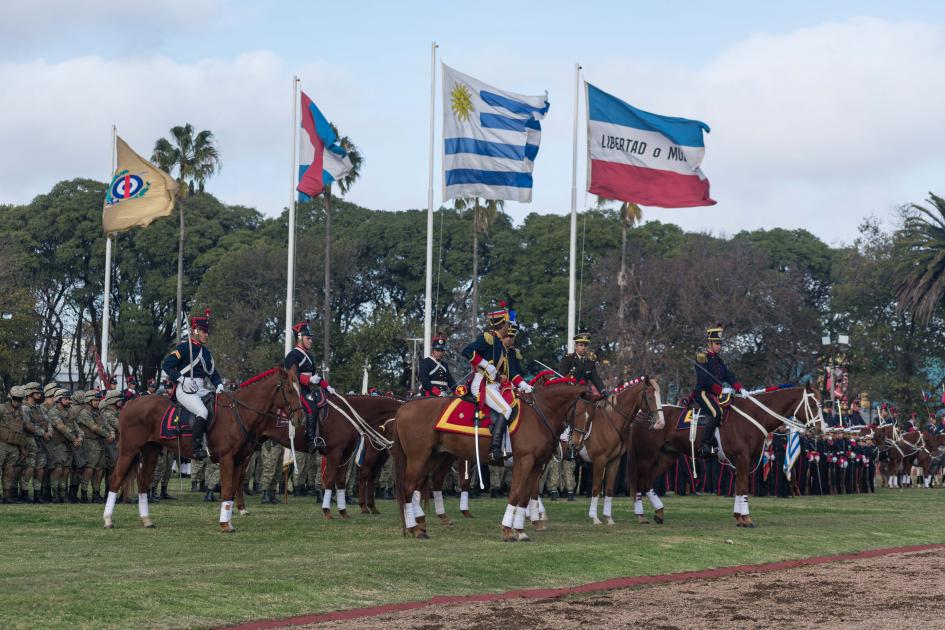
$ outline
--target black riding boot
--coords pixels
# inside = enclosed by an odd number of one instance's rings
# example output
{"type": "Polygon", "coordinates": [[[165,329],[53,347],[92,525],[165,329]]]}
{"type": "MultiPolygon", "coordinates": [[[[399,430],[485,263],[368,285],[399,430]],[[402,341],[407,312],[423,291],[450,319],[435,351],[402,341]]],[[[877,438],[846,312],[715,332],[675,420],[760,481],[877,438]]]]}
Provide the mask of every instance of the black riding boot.
{"type": "Polygon", "coordinates": [[[207,419],[200,417],[194,417],[192,427],[192,459],[203,460],[206,456],[206,451],[203,445],[204,435],[206,431],[207,419]]]}
{"type": "Polygon", "coordinates": [[[491,460],[495,463],[504,463],[504,458],[502,452],[502,444],[506,427],[508,423],[508,419],[503,414],[493,414],[493,424],[491,428],[492,435],[491,437],[490,454],[491,460]]]}
{"type": "Polygon", "coordinates": [[[702,441],[697,452],[697,456],[704,457],[711,457],[715,455],[715,432],[719,425],[719,419],[714,417],[709,417],[707,424],[705,427],[702,441]]]}
{"type": "Polygon", "coordinates": [[[318,434],[317,433],[317,425],[315,415],[312,413],[307,413],[305,419],[305,435],[306,441],[310,448],[311,449],[315,447],[318,434]]]}
{"type": "Polygon", "coordinates": [[[167,489],[168,491],[168,485],[163,483],[161,485],[161,491],[160,496],[161,500],[176,500],[176,498],[169,495],[167,489]]]}

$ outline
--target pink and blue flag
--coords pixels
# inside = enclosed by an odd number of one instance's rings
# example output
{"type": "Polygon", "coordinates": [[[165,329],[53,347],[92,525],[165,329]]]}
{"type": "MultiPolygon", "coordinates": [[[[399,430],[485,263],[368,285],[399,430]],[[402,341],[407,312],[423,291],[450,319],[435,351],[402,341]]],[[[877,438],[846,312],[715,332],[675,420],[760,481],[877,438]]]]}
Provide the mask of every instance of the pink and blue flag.
{"type": "Polygon", "coordinates": [[[337,134],[319,109],[305,93],[301,91],[301,103],[302,113],[301,126],[303,130],[299,154],[299,178],[297,188],[299,194],[299,201],[305,201],[320,194],[324,188],[345,175],[353,168],[345,149],[338,144],[337,134]]]}
{"type": "Polygon", "coordinates": [[[704,206],[716,204],[709,194],[709,182],[700,169],[705,153],[703,133],[711,130],[701,121],[658,115],[638,109],[586,82],[588,111],[588,191],[608,199],[630,202],[641,205],[669,208],[704,206]]]}

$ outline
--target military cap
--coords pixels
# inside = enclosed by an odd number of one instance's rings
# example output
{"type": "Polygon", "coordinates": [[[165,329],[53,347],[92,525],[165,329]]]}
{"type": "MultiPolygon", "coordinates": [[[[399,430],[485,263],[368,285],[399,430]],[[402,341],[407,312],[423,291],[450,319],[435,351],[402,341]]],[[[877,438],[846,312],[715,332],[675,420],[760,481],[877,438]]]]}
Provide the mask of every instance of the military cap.
{"type": "Polygon", "coordinates": [[[514,318],[509,320],[509,326],[505,336],[512,337],[516,337],[519,329],[519,324],[514,318]]]}
{"type": "Polygon", "coordinates": [[[43,392],[46,397],[50,397],[54,396],[56,392],[60,389],[59,385],[55,382],[50,382],[43,387],[43,392]]]}
{"type": "Polygon", "coordinates": [[[210,332],[210,321],[211,309],[205,309],[203,316],[193,316],[190,318],[191,322],[191,327],[193,328],[202,330],[208,333],[210,332]]]}
{"type": "Polygon", "coordinates": [[[578,332],[573,338],[576,343],[580,343],[589,344],[591,340],[590,331],[586,328],[581,328],[578,332]]]}
{"type": "Polygon", "coordinates": [[[30,394],[41,392],[42,390],[42,385],[37,382],[30,382],[22,386],[27,395],[32,395],[30,394]]]}
{"type": "Polygon", "coordinates": [[[21,400],[28,395],[24,387],[22,386],[13,386],[9,391],[9,398],[17,400],[21,400]]]}
{"type": "Polygon", "coordinates": [[[294,325],[292,329],[298,337],[306,336],[311,337],[313,336],[312,331],[310,325],[310,320],[305,320],[294,325]]]}
{"type": "Polygon", "coordinates": [[[707,341],[712,342],[722,343],[723,339],[723,328],[722,324],[717,324],[714,326],[708,327],[706,331],[707,337],[707,341]]]}
{"type": "Polygon", "coordinates": [[[431,338],[431,349],[445,351],[446,347],[445,346],[446,338],[440,333],[431,338]]]}

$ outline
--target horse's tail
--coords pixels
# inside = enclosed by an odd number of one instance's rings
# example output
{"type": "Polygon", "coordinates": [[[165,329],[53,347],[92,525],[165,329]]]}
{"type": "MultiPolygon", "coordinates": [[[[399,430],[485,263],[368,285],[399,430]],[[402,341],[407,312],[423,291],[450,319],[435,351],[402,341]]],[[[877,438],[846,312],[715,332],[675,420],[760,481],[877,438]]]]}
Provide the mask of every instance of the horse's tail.
{"type": "Polygon", "coordinates": [[[407,534],[404,510],[406,504],[405,483],[406,454],[400,441],[396,418],[395,420],[386,424],[386,428],[393,442],[391,449],[393,457],[393,472],[396,498],[397,498],[399,516],[401,521],[403,536],[407,534]]]}

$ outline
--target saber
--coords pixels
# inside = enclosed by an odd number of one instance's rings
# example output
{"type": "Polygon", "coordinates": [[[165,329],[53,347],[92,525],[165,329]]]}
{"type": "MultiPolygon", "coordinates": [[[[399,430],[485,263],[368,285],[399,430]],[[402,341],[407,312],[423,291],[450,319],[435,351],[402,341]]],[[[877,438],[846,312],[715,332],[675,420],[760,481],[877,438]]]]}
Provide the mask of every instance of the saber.
{"type": "Polygon", "coordinates": [[[534,362],[548,370],[549,370],[555,373],[558,377],[565,378],[561,373],[540,361],[534,359],[533,358],[534,362]]]}

